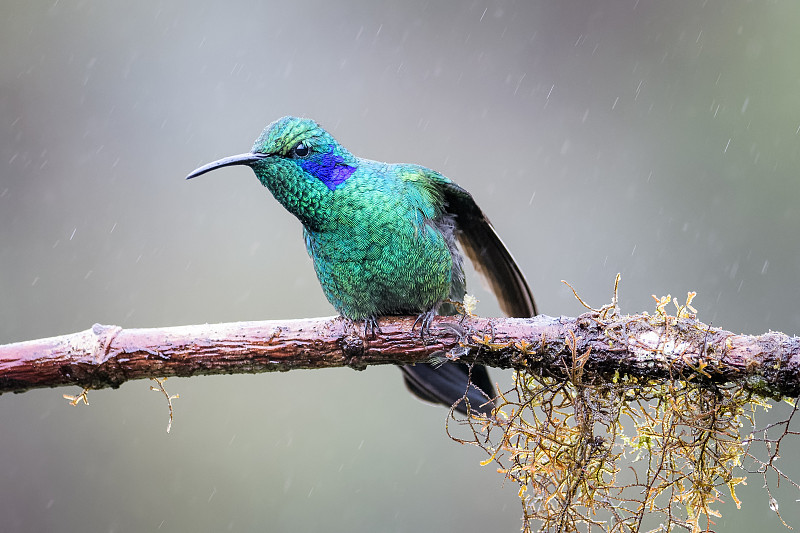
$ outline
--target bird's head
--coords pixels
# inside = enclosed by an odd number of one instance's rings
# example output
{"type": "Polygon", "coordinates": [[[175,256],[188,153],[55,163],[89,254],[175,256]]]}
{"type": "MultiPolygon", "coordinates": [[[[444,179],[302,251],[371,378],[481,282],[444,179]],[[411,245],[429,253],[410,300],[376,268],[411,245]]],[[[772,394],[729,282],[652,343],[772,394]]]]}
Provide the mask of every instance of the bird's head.
{"type": "Polygon", "coordinates": [[[301,220],[303,224],[312,229],[321,224],[333,195],[357,169],[357,159],[339,144],[331,135],[312,120],[288,116],[277,120],[266,127],[254,144],[251,152],[221,159],[200,167],[188,175],[187,180],[216,169],[228,166],[243,165],[251,167],[262,184],[268,188],[279,202],[301,220]]]}

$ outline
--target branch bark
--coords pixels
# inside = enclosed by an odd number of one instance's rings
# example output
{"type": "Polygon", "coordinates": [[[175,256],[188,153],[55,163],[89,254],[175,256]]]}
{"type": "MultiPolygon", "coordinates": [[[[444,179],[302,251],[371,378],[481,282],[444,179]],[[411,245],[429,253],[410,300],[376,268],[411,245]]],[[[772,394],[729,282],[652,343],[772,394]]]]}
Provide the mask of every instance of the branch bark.
{"type": "Polygon", "coordinates": [[[740,335],[704,324],[694,319],[643,314],[603,319],[595,312],[574,318],[541,316],[529,319],[465,317],[437,317],[428,335],[422,340],[418,330],[412,331],[413,317],[381,317],[379,333],[373,338],[364,338],[362,327],[340,317],[281,321],[247,322],[144,329],[131,329],[95,324],[91,329],[73,334],[0,346],[0,393],[25,391],[36,388],[75,385],[92,389],[120,386],[124,381],[147,378],[235,373],[251,373],[348,366],[358,370],[377,364],[409,364],[449,358],[565,378],[574,373],[573,359],[581,355],[583,381],[610,380],[618,373],[649,379],[692,379],[709,383],[738,382],[765,396],[798,396],[800,392],[800,338],[773,332],[758,336],[740,335]]]}

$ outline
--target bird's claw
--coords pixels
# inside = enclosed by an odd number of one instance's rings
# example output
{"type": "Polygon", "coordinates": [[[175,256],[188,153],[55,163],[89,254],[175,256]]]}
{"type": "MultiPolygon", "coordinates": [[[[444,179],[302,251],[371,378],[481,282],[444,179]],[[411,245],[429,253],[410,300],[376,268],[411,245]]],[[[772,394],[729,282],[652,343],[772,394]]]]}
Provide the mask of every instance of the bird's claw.
{"type": "Polygon", "coordinates": [[[375,338],[382,332],[379,326],[377,316],[372,316],[364,319],[364,338],[375,338]]]}
{"type": "Polygon", "coordinates": [[[437,314],[435,309],[431,309],[421,314],[417,317],[412,325],[411,331],[413,332],[417,325],[420,324],[420,337],[424,340],[425,336],[430,333],[430,327],[433,321],[433,319],[437,314]]]}

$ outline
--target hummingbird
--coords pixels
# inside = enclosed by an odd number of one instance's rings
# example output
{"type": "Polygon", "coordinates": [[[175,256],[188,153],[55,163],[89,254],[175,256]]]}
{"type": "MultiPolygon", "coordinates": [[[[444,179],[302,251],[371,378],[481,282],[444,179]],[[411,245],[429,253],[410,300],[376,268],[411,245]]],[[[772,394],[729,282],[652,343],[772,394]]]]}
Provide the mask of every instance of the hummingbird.
{"type": "MultiPolygon", "coordinates": [[[[491,287],[503,312],[512,317],[531,317],[537,314],[533,296],[522,271],[470,193],[434,170],[414,164],[391,164],[355,157],[312,119],[287,116],[270,123],[256,140],[250,152],[217,160],[194,170],[185,179],[191,179],[220,168],[237,165],[249,166],[275,199],[302,223],[306,248],[326,298],[341,315],[353,321],[364,321],[365,333],[370,326],[374,335],[379,316],[416,314],[424,335],[436,314],[456,314],[455,303],[462,302],[466,292],[462,250],[491,287]]],[[[420,399],[452,407],[461,413],[491,415],[497,393],[485,367],[457,362],[423,363],[401,367],[408,389],[420,399]]]]}

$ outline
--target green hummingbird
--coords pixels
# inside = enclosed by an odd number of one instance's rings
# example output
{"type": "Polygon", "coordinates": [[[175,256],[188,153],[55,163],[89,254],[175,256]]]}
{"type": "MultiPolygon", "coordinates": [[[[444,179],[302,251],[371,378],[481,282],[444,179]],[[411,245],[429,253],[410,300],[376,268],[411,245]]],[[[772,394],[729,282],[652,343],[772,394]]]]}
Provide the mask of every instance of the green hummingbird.
{"type": "MultiPolygon", "coordinates": [[[[306,247],[327,299],[341,315],[354,321],[365,320],[365,330],[376,327],[380,315],[417,314],[424,333],[436,314],[454,314],[453,302],[463,302],[466,287],[460,246],[493,290],[504,313],[514,317],[530,317],[537,314],[533,296],[522,272],[488,220],[468,192],[439,173],[418,165],[384,163],[355,157],[312,119],[285,116],[266,126],[249,153],[223,158],[192,171],[187,180],[216,169],[234,165],[248,165],[273,196],[302,223],[306,247]]],[[[408,389],[422,400],[452,406],[465,415],[468,404],[473,412],[491,415],[496,391],[484,366],[448,362],[439,365],[422,364],[401,366],[408,389]]]]}

